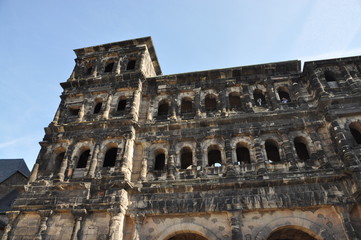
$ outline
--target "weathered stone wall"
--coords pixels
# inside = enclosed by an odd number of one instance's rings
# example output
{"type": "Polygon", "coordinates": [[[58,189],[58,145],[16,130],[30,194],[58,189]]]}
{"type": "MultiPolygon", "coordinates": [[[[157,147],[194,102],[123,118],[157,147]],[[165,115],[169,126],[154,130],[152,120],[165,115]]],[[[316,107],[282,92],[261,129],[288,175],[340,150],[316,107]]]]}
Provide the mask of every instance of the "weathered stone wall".
{"type": "Polygon", "coordinates": [[[237,239],[254,240],[283,238],[292,239],[361,239],[360,232],[361,176],[360,172],[361,146],[361,59],[356,57],[305,63],[302,73],[300,61],[293,61],[162,76],[150,37],[74,50],[77,55],[75,68],[68,81],[61,84],[64,89],[59,107],[52,123],[45,129],[46,133],[31,179],[14,205],[16,211],[9,213],[10,223],[5,231],[3,239],[29,239],[31,234],[39,239],[117,239],[132,240],[237,239]]]}

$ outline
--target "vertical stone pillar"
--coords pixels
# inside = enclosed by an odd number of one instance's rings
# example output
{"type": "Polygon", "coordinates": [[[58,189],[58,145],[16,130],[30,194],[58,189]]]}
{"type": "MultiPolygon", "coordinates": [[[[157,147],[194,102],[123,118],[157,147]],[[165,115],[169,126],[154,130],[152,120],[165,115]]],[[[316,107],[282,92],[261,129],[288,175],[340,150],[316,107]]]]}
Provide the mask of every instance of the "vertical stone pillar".
{"type": "Polygon", "coordinates": [[[299,83],[297,82],[293,82],[292,85],[292,91],[294,96],[294,100],[299,103],[301,104],[305,103],[305,100],[301,92],[301,88],[299,83]]]}
{"type": "Polygon", "coordinates": [[[148,97],[149,101],[149,106],[147,114],[147,122],[151,122],[153,120],[153,116],[154,102],[151,97],[150,100],[148,97]]]}
{"type": "Polygon", "coordinates": [[[198,119],[201,115],[201,105],[200,94],[199,89],[195,89],[194,91],[195,91],[194,103],[195,109],[194,108],[196,116],[198,119]]]}
{"type": "Polygon", "coordinates": [[[115,72],[116,74],[120,74],[121,70],[121,63],[123,62],[123,58],[120,57],[117,62],[116,65],[115,72]]]}
{"type": "Polygon", "coordinates": [[[70,159],[74,149],[74,146],[69,146],[64,157],[62,162],[61,165],[60,169],[57,176],[57,180],[61,182],[64,181],[65,177],[68,177],[66,176],[66,172],[68,165],[68,163],[70,159]]]}
{"type": "Polygon", "coordinates": [[[90,162],[90,166],[88,172],[88,177],[93,178],[94,178],[95,174],[95,171],[97,166],[98,160],[98,156],[100,149],[100,144],[96,144],[93,150],[92,157],[90,162]]]}
{"type": "Polygon", "coordinates": [[[294,171],[298,169],[293,152],[293,149],[291,144],[293,141],[287,137],[286,133],[282,133],[282,147],[280,148],[284,149],[286,157],[286,161],[290,163],[290,167],[289,169],[290,171],[294,171]]]}
{"type": "Polygon", "coordinates": [[[84,102],[81,106],[80,111],[79,109],[78,122],[82,122],[84,117],[85,111],[85,105],[84,102]]]}
{"type": "Polygon", "coordinates": [[[227,104],[228,102],[226,98],[226,92],[227,91],[223,90],[222,91],[221,90],[219,94],[220,104],[220,108],[222,115],[226,116],[227,114],[227,108],[228,110],[227,104]]]}
{"type": "Polygon", "coordinates": [[[146,181],[147,177],[148,165],[147,160],[148,162],[148,157],[144,157],[142,161],[140,173],[139,181],[146,181]]]}
{"type": "Polygon", "coordinates": [[[175,154],[176,156],[175,147],[175,143],[174,141],[170,141],[170,148],[168,152],[167,167],[167,179],[173,180],[174,179],[175,179],[174,173],[175,171],[175,154]]]}
{"type": "Polygon", "coordinates": [[[17,224],[19,220],[20,212],[21,211],[8,211],[10,212],[6,212],[6,214],[9,220],[8,224],[7,224],[3,234],[1,240],[8,240],[12,239],[13,232],[13,228],[16,227],[17,224]]]}
{"type": "Polygon", "coordinates": [[[276,95],[275,90],[273,85],[274,83],[272,79],[271,78],[267,78],[266,84],[266,88],[267,90],[266,95],[267,95],[270,102],[269,105],[271,109],[275,109],[278,108],[279,104],[276,98],[276,95]]]}
{"type": "Polygon", "coordinates": [[[136,90],[135,91],[133,95],[133,101],[130,112],[133,120],[136,121],[138,121],[138,117],[140,104],[141,98],[141,90],[141,86],[142,86],[140,82],[138,89],[136,90]]]}
{"type": "Polygon", "coordinates": [[[111,92],[108,96],[106,104],[105,109],[102,116],[103,119],[108,119],[109,117],[110,110],[112,98],[112,94],[111,92]]]}
{"type": "Polygon", "coordinates": [[[242,102],[242,106],[246,113],[247,112],[253,112],[252,104],[252,100],[250,96],[249,90],[249,86],[248,85],[244,85],[242,91],[243,89],[242,95],[243,93],[244,98],[243,96],[242,102]]]}
{"type": "Polygon", "coordinates": [[[262,155],[262,147],[259,138],[255,138],[254,140],[255,144],[254,145],[256,156],[256,168],[257,174],[262,174],[266,173],[266,169],[263,156],[262,155]]]}
{"type": "Polygon", "coordinates": [[[84,239],[82,227],[83,224],[84,226],[85,218],[85,217],[87,213],[86,209],[74,209],[72,213],[73,213],[74,217],[74,226],[72,231],[71,240],[80,240],[84,239]]]}
{"type": "MultiPolygon", "coordinates": [[[[178,103],[178,99],[176,97],[172,97],[170,103],[170,116],[171,114],[170,118],[171,120],[176,121],[177,119],[177,115],[178,103]]],[[[174,96],[178,96],[178,93],[170,93],[174,96]]]]}
{"type": "Polygon", "coordinates": [[[321,81],[318,77],[316,73],[317,72],[314,72],[311,77],[312,81],[311,79],[310,83],[315,91],[316,91],[316,95],[319,97],[323,96],[324,95],[328,95],[326,91],[325,90],[324,86],[322,85],[321,81]]]}
{"type": "Polygon", "coordinates": [[[28,185],[29,184],[33,182],[36,181],[39,167],[39,163],[36,163],[34,166],[28,181],[28,185]]]}
{"type": "Polygon", "coordinates": [[[133,220],[135,224],[135,230],[134,235],[132,239],[133,240],[141,240],[141,230],[142,226],[144,223],[145,216],[142,214],[137,214],[134,218],[133,216],[133,220]]]}
{"type": "Polygon", "coordinates": [[[231,227],[232,235],[231,239],[234,240],[242,240],[243,238],[241,228],[241,217],[239,212],[232,212],[229,214],[231,214],[230,218],[231,222],[231,227]]]}
{"type": "Polygon", "coordinates": [[[46,235],[47,227],[48,229],[47,223],[50,216],[52,215],[53,211],[51,210],[39,210],[38,212],[41,218],[39,226],[38,231],[35,237],[35,240],[40,240],[45,239],[46,235]]]}
{"type": "Polygon", "coordinates": [[[340,218],[344,226],[345,232],[349,240],[355,240],[360,239],[358,235],[359,235],[358,229],[355,229],[350,218],[349,209],[351,207],[347,206],[337,206],[336,209],[338,212],[340,216],[340,218]]]}
{"type": "Polygon", "coordinates": [[[116,208],[110,210],[111,214],[110,226],[109,231],[109,235],[108,239],[111,240],[123,240],[123,235],[124,219],[126,211],[128,207],[128,194],[124,189],[120,189],[122,190],[119,190],[120,205],[116,208]]]}
{"type": "Polygon", "coordinates": [[[345,166],[354,166],[359,164],[357,158],[354,153],[350,150],[350,146],[348,144],[345,136],[337,120],[333,120],[331,123],[331,135],[335,145],[337,147],[337,151],[339,155],[345,164],[345,166]]]}
{"type": "Polygon", "coordinates": [[[121,171],[124,175],[124,177],[126,181],[130,181],[131,177],[132,167],[132,163],[134,148],[135,133],[134,129],[131,130],[133,131],[129,133],[127,138],[126,141],[124,151],[123,159],[121,169],[121,171]]]}

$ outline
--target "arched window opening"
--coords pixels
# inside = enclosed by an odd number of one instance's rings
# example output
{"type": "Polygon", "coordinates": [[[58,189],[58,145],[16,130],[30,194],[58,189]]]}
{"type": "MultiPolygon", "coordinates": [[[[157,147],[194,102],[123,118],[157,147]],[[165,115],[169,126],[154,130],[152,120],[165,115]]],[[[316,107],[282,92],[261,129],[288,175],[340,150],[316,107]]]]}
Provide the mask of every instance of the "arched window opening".
{"type": "Polygon", "coordinates": [[[93,67],[92,66],[88,66],[86,70],[86,74],[87,76],[91,75],[92,71],[93,71],[93,67]]]}
{"type": "Polygon", "coordinates": [[[135,69],[136,61],[137,60],[129,60],[129,62],[128,62],[126,70],[134,70],[135,69]]]}
{"type": "Polygon", "coordinates": [[[192,150],[190,148],[186,147],[184,147],[183,149],[182,147],[181,154],[181,169],[187,169],[188,167],[193,165],[192,150]]]}
{"type": "Polygon", "coordinates": [[[208,111],[213,111],[217,110],[217,103],[216,96],[214,95],[208,94],[205,98],[205,110],[208,111]]]}
{"type": "Polygon", "coordinates": [[[268,240],[317,240],[314,237],[303,231],[297,229],[289,228],[283,228],[278,230],[277,230],[272,233],[271,234],[267,239],[268,240]]]}
{"type": "Polygon", "coordinates": [[[90,155],[90,150],[87,150],[83,152],[80,156],[78,161],[76,169],[77,168],[86,168],[87,163],[90,155]]]}
{"type": "Polygon", "coordinates": [[[163,116],[163,117],[168,115],[169,111],[169,105],[167,101],[165,100],[164,100],[160,102],[158,106],[158,116],[163,116]]]}
{"type": "Polygon", "coordinates": [[[250,153],[248,148],[244,146],[239,146],[241,145],[237,146],[236,150],[237,160],[238,164],[244,163],[245,164],[249,164],[251,163],[250,158],[250,153]]]}
{"type": "Polygon", "coordinates": [[[154,170],[164,170],[165,166],[165,156],[164,152],[161,152],[156,154],[155,159],[154,170]]]}
{"type": "Polygon", "coordinates": [[[265,147],[267,155],[267,159],[268,159],[270,163],[276,163],[281,161],[279,153],[279,150],[277,146],[273,141],[269,140],[268,139],[265,143],[265,147]]]}
{"type": "Polygon", "coordinates": [[[166,240],[206,240],[208,239],[200,235],[193,233],[180,233],[182,234],[178,234],[172,237],[166,240]]]}
{"type": "Polygon", "coordinates": [[[118,148],[111,148],[106,152],[103,164],[103,167],[114,167],[115,165],[116,160],[117,156],[118,148]]]}
{"type": "Polygon", "coordinates": [[[222,164],[222,159],[220,150],[216,149],[215,148],[214,146],[212,147],[208,150],[208,164],[209,166],[222,164]]]}
{"type": "Polygon", "coordinates": [[[58,154],[55,159],[54,170],[59,171],[61,167],[61,165],[65,156],[65,152],[62,152],[58,154]]]}
{"type": "Polygon", "coordinates": [[[287,90],[283,88],[279,88],[278,91],[279,98],[281,102],[282,103],[286,103],[291,102],[290,96],[287,90]]]}
{"type": "Polygon", "coordinates": [[[353,137],[357,144],[361,144],[361,134],[360,127],[355,124],[350,124],[349,129],[350,127],[350,131],[353,137]]]}
{"type": "Polygon", "coordinates": [[[256,89],[253,93],[254,100],[256,105],[259,106],[267,105],[266,104],[266,99],[262,91],[258,89],[256,89]]]}
{"type": "Polygon", "coordinates": [[[183,98],[181,104],[181,113],[191,113],[193,110],[193,104],[191,99],[187,98],[183,98]]]}
{"type": "Polygon", "coordinates": [[[229,94],[229,100],[230,108],[233,109],[239,109],[241,107],[241,103],[240,94],[235,92],[229,94]]]}
{"type": "Polygon", "coordinates": [[[331,71],[328,70],[324,72],[324,76],[327,82],[336,82],[337,80],[334,73],[331,71]]]}
{"type": "Polygon", "coordinates": [[[296,137],[294,140],[294,144],[296,151],[297,155],[301,161],[304,161],[310,159],[309,153],[307,147],[305,143],[306,142],[305,139],[304,139],[300,137],[296,137]]]}
{"type": "Polygon", "coordinates": [[[120,99],[118,103],[117,109],[118,113],[120,111],[124,111],[126,108],[127,100],[125,99],[120,99]]]}
{"type": "Polygon", "coordinates": [[[108,73],[113,71],[114,63],[115,62],[111,62],[109,63],[105,66],[104,73],[108,73]]]}
{"type": "Polygon", "coordinates": [[[97,102],[99,103],[95,103],[97,104],[95,105],[93,113],[96,114],[100,113],[102,106],[102,102],[97,102]]]}

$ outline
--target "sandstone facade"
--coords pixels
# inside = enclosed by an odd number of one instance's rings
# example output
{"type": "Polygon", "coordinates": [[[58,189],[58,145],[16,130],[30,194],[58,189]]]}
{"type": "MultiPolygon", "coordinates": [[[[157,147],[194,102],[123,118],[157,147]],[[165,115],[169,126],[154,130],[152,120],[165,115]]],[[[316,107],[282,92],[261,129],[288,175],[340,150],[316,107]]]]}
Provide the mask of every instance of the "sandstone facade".
{"type": "Polygon", "coordinates": [[[10,222],[2,239],[73,239],[178,240],[194,239],[199,240],[267,240],[284,239],[323,240],[361,239],[361,177],[360,170],[361,148],[361,57],[354,57],[306,62],[302,71],[300,61],[290,61],[170,75],[162,75],[151,39],[148,37],[74,50],[77,56],[75,68],[69,79],[61,85],[64,90],[53,122],[46,128],[41,150],[29,181],[14,206],[14,211],[8,212],[10,222]]]}

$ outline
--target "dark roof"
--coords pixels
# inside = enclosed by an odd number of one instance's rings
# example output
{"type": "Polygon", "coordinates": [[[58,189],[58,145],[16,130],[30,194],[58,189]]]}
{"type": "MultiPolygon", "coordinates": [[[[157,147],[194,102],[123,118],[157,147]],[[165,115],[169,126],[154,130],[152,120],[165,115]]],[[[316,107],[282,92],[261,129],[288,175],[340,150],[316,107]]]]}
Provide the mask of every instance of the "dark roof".
{"type": "Polygon", "coordinates": [[[28,177],[30,174],[30,172],[24,160],[25,159],[0,159],[0,183],[1,183],[7,179],[14,174],[14,173],[19,172],[25,176],[28,177]]]}
{"type": "Polygon", "coordinates": [[[10,211],[12,208],[12,204],[17,197],[19,193],[16,189],[14,189],[8,193],[2,198],[0,200],[0,213],[7,212],[5,211],[10,211]]]}

